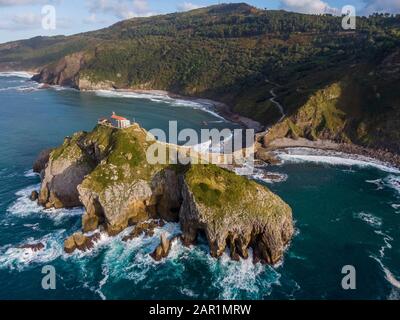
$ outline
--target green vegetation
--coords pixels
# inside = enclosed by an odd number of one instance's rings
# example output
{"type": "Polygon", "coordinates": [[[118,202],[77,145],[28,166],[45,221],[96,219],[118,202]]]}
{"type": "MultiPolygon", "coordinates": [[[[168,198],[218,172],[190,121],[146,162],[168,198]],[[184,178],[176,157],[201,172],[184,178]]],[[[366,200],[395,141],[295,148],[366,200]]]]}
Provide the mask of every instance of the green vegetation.
{"type": "Polygon", "coordinates": [[[97,162],[101,160],[92,173],[83,182],[84,187],[90,185],[93,190],[102,191],[108,186],[114,183],[127,183],[141,179],[148,180],[157,172],[163,169],[163,165],[148,165],[146,158],[146,151],[151,142],[146,142],[146,133],[136,125],[129,128],[121,130],[105,126],[98,126],[79,143],[85,146],[86,151],[92,143],[97,150],[104,150],[97,162]]]}
{"type": "Polygon", "coordinates": [[[225,206],[237,204],[241,199],[240,195],[248,191],[252,184],[249,180],[235,174],[230,171],[220,168],[214,165],[192,165],[190,169],[185,173],[186,180],[197,201],[206,205],[205,206],[222,208],[225,206]]]}
{"type": "Polygon", "coordinates": [[[260,185],[255,182],[214,165],[192,165],[185,174],[185,180],[194,196],[196,201],[206,209],[203,211],[217,223],[221,223],[226,219],[231,219],[245,217],[248,219],[274,219],[280,217],[282,213],[286,208],[283,202],[265,187],[260,185]],[[232,217],[232,212],[239,216],[232,217]],[[263,194],[263,198],[259,197],[263,194]]]}
{"type": "Polygon", "coordinates": [[[344,31],[341,26],[342,18],[330,15],[308,15],[283,11],[263,10],[241,3],[218,5],[182,13],[126,20],[104,29],[68,37],[37,38],[0,45],[0,68],[37,68],[47,65],[52,76],[60,58],[74,52],[85,52],[84,61],[78,75],[93,82],[110,81],[116,88],[162,89],[181,94],[205,97],[225,102],[237,113],[250,117],[266,125],[274,124],[281,116],[276,107],[270,102],[272,82],[282,85],[276,92],[290,118],[288,125],[293,136],[304,136],[314,139],[327,136],[370,146],[377,146],[400,152],[400,146],[398,130],[399,125],[400,43],[400,15],[376,14],[369,17],[357,17],[357,30],[344,31]],[[336,100],[324,100],[324,90],[338,84],[342,89],[336,100]],[[305,133],[297,118],[305,118],[312,121],[305,133]],[[309,115],[311,111],[316,113],[314,118],[309,115]]]}

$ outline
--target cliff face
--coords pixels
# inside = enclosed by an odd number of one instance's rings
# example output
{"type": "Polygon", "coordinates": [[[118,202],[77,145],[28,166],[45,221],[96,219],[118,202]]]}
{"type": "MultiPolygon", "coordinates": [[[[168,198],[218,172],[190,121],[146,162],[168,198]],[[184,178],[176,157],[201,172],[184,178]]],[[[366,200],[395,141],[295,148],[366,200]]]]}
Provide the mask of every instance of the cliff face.
{"type": "MultiPolygon", "coordinates": [[[[129,226],[140,226],[148,219],[161,219],[167,221],[179,221],[182,228],[182,239],[186,245],[194,243],[199,234],[205,234],[209,242],[211,254],[216,257],[220,256],[228,245],[232,258],[236,259],[240,256],[246,259],[249,255],[248,249],[252,247],[257,259],[273,264],[281,259],[285,245],[289,242],[293,234],[293,223],[291,208],[266,188],[228,171],[213,165],[148,165],[145,154],[148,147],[157,141],[147,141],[147,132],[136,125],[127,129],[120,130],[105,126],[98,126],[90,133],[78,133],[65,140],[64,144],[51,152],[44,174],[39,201],[44,206],[57,208],[83,205],[86,211],[82,219],[83,233],[104,230],[111,235],[116,235],[129,226]]],[[[75,241],[67,241],[69,251],[73,250],[75,241]]]]}
{"type": "Polygon", "coordinates": [[[83,52],[78,52],[70,55],[65,56],[60,60],[49,65],[43,68],[40,73],[34,76],[33,80],[44,83],[52,85],[56,85],[67,86],[75,88],[79,88],[79,73],[84,65],[84,56],[85,56],[83,52]]]}
{"type": "Polygon", "coordinates": [[[377,154],[389,151],[394,154],[400,154],[400,136],[399,132],[400,100],[398,88],[400,84],[400,50],[397,50],[378,63],[353,66],[346,74],[341,74],[338,80],[328,80],[327,84],[316,90],[307,90],[315,80],[303,79],[291,85],[291,90],[284,93],[282,103],[287,109],[287,117],[282,121],[271,128],[264,138],[264,144],[267,148],[274,139],[286,137],[294,139],[305,138],[312,141],[321,140],[331,140],[335,142],[355,145],[374,149],[377,154]],[[296,100],[297,107],[290,109],[296,100]]]}
{"type": "Polygon", "coordinates": [[[255,258],[271,264],[277,263],[282,257],[284,247],[293,236],[293,224],[291,208],[277,196],[261,185],[243,178],[235,174],[212,165],[193,165],[185,174],[183,178],[182,195],[183,201],[180,213],[180,219],[182,227],[184,243],[189,244],[194,242],[200,231],[204,232],[209,242],[211,255],[215,257],[221,256],[228,245],[232,259],[236,260],[240,257],[247,258],[249,254],[247,249],[253,248],[255,258]]]}

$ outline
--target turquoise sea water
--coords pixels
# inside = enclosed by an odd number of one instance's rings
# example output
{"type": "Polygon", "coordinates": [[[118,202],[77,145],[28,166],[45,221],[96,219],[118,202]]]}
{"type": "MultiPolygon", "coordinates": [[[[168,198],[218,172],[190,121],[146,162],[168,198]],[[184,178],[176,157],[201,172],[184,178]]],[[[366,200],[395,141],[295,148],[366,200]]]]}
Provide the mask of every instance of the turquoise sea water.
{"type": "MultiPolygon", "coordinates": [[[[0,299],[272,299],[400,299],[400,172],[387,168],[368,166],[358,160],[341,159],[334,155],[316,154],[310,157],[308,150],[292,150],[290,155],[281,155],[285,163],[267,170],[285,175],[284,181],[267,185],[292,206],[296,223],[296,235],[286,252],[284,260],[279,266],[271,267],[246,261],[233,262],[225,255],[217,260],[209,257],[205,243],[189,249],[175,242],[168,260],[156,263],[148,255],[158,243],[159,229],[153,238],[139,238],[127,243],[121,241],[122,236],[111,238],[103,236],[93,251],[70,256],[63,253],[63,240],[80,227],[82,209],[45,211],[27,199],[31,191],[38,188],[39,178],[29,171],[35,158],[42,149],[60,144],[64,137],[76,131],[92,129],[98,118],[109,115],[111,110],[134,119],[147,129],[158,128],[166,129],[170,120],[177,120],[179,128],[193,128],[197,130],[203,127],[232,128],[236,127],[203,110],[199,105],[170,99],[113,96],[109,93],[82,93],[71,90],[57,89],[38,90],[36,84],[24,78],[2,74],[0,80],[0,299]],[[357,290],[344,291],[341,286],[341,270],[344,265],[353,265],[356,270],[357,290]],[[53,265],[57,273],[57,290],[45,291],[41,287],[43,265],[53,265]],[[19,245],[39,241],[46,245],[43,251],[34,253],[27,249],[17,249],[19,245]]],[[[179,233],[178,224],[167,224],[162,232],[179,233]]]]}

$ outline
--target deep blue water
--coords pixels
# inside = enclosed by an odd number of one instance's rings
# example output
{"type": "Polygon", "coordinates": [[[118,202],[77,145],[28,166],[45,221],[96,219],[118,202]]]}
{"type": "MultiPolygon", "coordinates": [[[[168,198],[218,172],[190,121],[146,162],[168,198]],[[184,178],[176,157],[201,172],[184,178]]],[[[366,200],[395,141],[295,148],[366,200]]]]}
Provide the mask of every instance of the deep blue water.
{"type": "MultiPolygon", "coordinates": [[[[225,255],[217,260],[209,257],[205,243],[189,249],[175,243],[169,258],[157,264],[148,255],[158,242],[159,229],[153,238],[140,238],[127,243],[120,241],[121,237],[109,238],[104,236],[93,251],[69,256],[63,253],[63,239],[80,228],[82,209],[52,211],[47,212],[28,200],[29,192],[38,188],[39,178],[29,172],[36,155],[43,149],[61,144],[64,137],[76,131],[92,129],[99,117],[110,115],[111,110],[134,119],[147,129],[158,128],[166,129],[170,120],[177,120],[179,128],[193,128],[198,130],[206,125],[221,128],[235,126],[199,109],[193,104],[170,100],[107,97],[103,94],[82,93],[71,90],[37,90],[35,84],[24,78],[0,76],[0,299],[196,299],[398,299],[400,292],[400,172],[387,169],[383,170],[354,161],[350,163],[337,158],[285,156],[283,165],[272,167],[267,170],[286,175],[286,180],[267,185],[292,206],[296,224],[296,235],[286,252],[283,263],[275,267],[255,265],[250,261],[233,262],[225,255]],[[357,290],[344,291],[341,286],[341,270],[344,265],[353,265],[356,270],[357,290]],[[48,292],[41,287],[43,265],[53,265],[57,273],[57,289],[48,292]],[[17,246],[41,240],[46,246],[43,251],[35,253],[17,246]]],[[[179,232],[179,225],[167,224],[163,230],[172,234],[179,232]]]]}

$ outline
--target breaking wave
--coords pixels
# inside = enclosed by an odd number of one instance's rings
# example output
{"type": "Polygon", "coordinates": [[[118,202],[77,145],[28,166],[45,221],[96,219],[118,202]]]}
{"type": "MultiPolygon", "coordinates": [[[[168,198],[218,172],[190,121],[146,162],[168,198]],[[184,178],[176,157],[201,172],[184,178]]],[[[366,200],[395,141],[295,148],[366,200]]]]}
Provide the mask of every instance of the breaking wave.
{"type": "Polygon", "coordinates": [[[355,217],[365,222],[369,225],[375,228],[377,228],[381,226],[382,224],[382,219],[371,214],[370,213],[360,212],[355,215],[355,217]]]}
{"type": "Polygon", "coordinates": [[[170,97],[167,93],[156,93],[158,92],[150,93],[145,93],[124,91],[104,90],[98,90],[94,91],[97,96],[109,98],[124,98],[143,99],[158,103],[165,103],[177,107],[188,107],[201,110],[211,114],[216,117],[224,121],[228,121],[212,109],[214,109],[213,103],[208,103],[202,100],[189,100],[174,98],[170,97]]]}
{"type": "Polygon", "coordinates": [[[42,206],[38,205],[36,201],[31,201],[30,198],[32,191],[36,191],[40,189],[40,184],[36,184],[25,188],[17,192],[16,193],[17,199],[7,210],[8,213],[17,216],[22,217],[26,217],[32,214],[40,214],[41,217],[45,217],[53,219],[56,222],[61,223],[63,219],[74,216],[78,216],[83,214],[84,210],[83,208],[65,209],[44,209],[42,206]]]}
{"type": "Polygon", "coordinates": [[[391,173],[400,174],[400,170],[390,165],[371,158],[357,155],[351,155],[340,152],[327,151],[323,150],[318,150],[307,148],[290,148],[283,151],[277,152],[278,158],[286,162],[296,163],[305,162],[312,162],[340,166],[347,166],[351,167],[354,166],[363,168],[364,167],[373,167],[382,171],[391,173]]]}
{"type": "Polygon", "coordinates": [[[39,239],[30,238],[22,244],[16,245],[7,245],[0,248],[0,269],[8,269],[21,271],[32,266],[32,264],[45,264],[55,260],[63,254],[63,242],[65,235],[65,230],[59,230],[59,231],[49,234],[39,239]],[[40,241],[45,247],[43,249],[36,252],[28,248],[20,248],[21,245],[26,244],[39,243],[40,241]]]}
{"type": "Polygon", "coordinates": [[[26,72],[15,71],[12,71],[8,72],[0,72],[0,77],[14,77],[25,78],[29,78],[30,80],[34,74],[26,72]]]}

